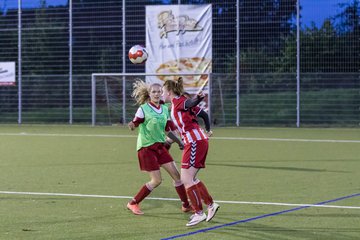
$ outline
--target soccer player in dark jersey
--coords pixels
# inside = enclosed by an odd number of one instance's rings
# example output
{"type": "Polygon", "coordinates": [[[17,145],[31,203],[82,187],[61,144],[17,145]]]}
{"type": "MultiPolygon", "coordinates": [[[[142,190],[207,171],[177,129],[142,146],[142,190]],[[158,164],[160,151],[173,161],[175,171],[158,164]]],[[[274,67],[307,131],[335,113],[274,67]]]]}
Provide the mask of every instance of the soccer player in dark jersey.
{"type": "Polygon", "coordinates": [[[183,146],[181,141],[173,134],[171,134],[171,129],[175,130],[169,115],[169,111],[166,105],[160,103],[162,92],[160,84],[153,84],[149,86],[144,81],[138,81],[134,83],[134,89],[132,94],[139,106],[134,118],[131,122],[128,123],[128,127],[132,130],[138,127],[139,131],[137,142],[137,149],[140,168],[143,171],[148,172],[150,179],[127,205],[127,208],[137,215],[144,214],[140,209],[139,203],[150,194],[152,190],[160,185],[162,180],[161,176],[160,167],[164,168],[173,179],[174,186],[182,202],[182,211],[187,212],[191,210],[187,197],[185,188],[180,178],[180,174],[173,159],[165,146],[166,138],[165,132],[168,131],[170,137],[178,143],[181,150],[183,146]]]}
{"type": "Polygon", "coordinates": [[[163,88],[163,94],[165,102],[171,102],[171,117],[175,125],[180,132],[184,143],[184,148],[182,157],[181,172],[181,179],[185,186],[189,198],[195,213],[190,217],[190,221],[185,226],[193,226],[205,220],[210,221],[215,215],[219,208],[218,204],[214,202],[212,197],[209,193],[204,183],[197,178],[196,176],[200,169],[205,167],[205,162],[208,150],[208,138],[212,135],[212,131],[210,129],[210,124],[208,116],[204,110],[194,109],[201,101],[205,96],[200,92],[195,99],[189,99],[183,95],[184,91],[182,78],[180,78],[176,81],[170,80],[165,81],[163,88]],[[203,130],[199,125],[196,119],[196,114],[204,119],[206,131],[203,130]],[[206,204],[208,210],[207,215],[204,213],[201,200],[206,204]]]}

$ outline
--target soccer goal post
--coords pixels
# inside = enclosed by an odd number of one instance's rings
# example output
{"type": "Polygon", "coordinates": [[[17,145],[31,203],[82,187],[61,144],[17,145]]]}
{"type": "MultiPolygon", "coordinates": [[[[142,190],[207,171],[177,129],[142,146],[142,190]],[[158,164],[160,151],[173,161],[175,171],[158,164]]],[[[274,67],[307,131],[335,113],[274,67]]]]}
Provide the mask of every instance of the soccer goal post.
{"type": "Polygon", "coordinates": [[[99,125],[125,124],[133,118],[138,107],[131,96],[133,89],[133,83],[138,80],[142,80],[150,84],[153,83],[158,83],[163,84],[164,81],[169,79],[174,80],[181,76],[183,78],[185,91],[194,96],[201,88],[206,96],[205,100],[201,103],[201,107],[208,111],[210,118],[211,88],[211,73],[205,73],[191,74],[193,73],[179,74],[172,73],[166,74],[131,73],[93,73],[91,83],[91,93],[92,101],[91,105],[92,111],[92,126],[99,125]]]}

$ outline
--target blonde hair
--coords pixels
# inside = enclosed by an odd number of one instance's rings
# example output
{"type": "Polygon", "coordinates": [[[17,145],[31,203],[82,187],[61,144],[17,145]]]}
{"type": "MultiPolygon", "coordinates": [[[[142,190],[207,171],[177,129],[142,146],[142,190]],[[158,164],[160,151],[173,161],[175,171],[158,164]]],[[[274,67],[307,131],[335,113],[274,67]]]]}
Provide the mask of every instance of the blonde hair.
{"type": "Polygon", "coordinates": [[[162,87],[161,84],[157,83],[152,83],[154,84],[149,85],[140,79],[139,79],[134,83],[133,84],[133,91],[131,96],[133,97],[138,105],[141,105],[149,101],[150,99],[150,95],[149,93],[153,87],[157,86],[161,88],[162,87]]]}
{"type": "Polygon", "coordinates": [[[183,94],[184,92],[183,82],[182,77],[179,77],[178,79],[174,81],[175,80],[166,80],[163,86],[167,91],[171,91],[175,94],[179,96],[183,94]]]}
{"type": "Polygon", "coordinates": [[[133,83],[133,91],[131,96],[133,97],[138,105],[141,105],[147,102],[150,98],[149,91],[150,87],[145,82],[140,79],[133,83]]]}

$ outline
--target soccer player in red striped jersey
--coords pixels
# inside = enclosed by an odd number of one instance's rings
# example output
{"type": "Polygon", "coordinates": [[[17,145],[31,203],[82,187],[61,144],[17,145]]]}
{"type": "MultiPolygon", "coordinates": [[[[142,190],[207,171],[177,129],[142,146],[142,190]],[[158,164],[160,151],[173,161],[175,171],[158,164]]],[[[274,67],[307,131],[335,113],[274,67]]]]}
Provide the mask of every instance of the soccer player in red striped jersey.
{"type": "Polygon", "coordinates": [[[189,198],[195,213],[190,217],[190,221],[185,226],[193,226],[205,220],[210,221],[215,215],[219,208],[218,204],[214,202],[212,197],[209,193],[204,183],[197,178],[196,176],[200,169],[205,167],[205,162],[208,150],[208,139],[212,134],[209,119],[207,113],[197,107],[204,97],[203,93],[199,93],[195,99],[190,99],[184,96],[184,91],[182,77],[175,81],[171,80],[164,81],[163,90],[163,94],[165,102],[171,102],[171,117],[174,123],[180,132],[185,146],[184,147],[182,158],[181,173],[181,179],[185,186],[187,194],[189,198]],[[206,132],[201,128],[196,120],[196,116],[202,117],[205,123],[206,132]],[[207,215],[203,212],[202,201],[207,205],[208,213],[207,215]]]}
{"type": "MultiPolygon", "coordinates": [[[[149,195],[153,189],[159,186],[162,180],[161,176],[160,167],[164,168],[173,179],[174,186],[182,202],[182,211],[187,212],[191,210],[187,197],[185,188],[180,178],[180,174],[173,159],[169,153],[165,145],[166,138],[165,131],[169,131],[174,128],[170,119],[168,107],[160,102],[162,93],[160,84],[153,84],[149,86],[144,81],[136,81],[134,85],[134,90],[132,95],[140,106],[137,111],[133,120],[128,125],[131,131],[139,126],[139,132],[137,142],[137,147],[140,170],[148,172],[151,180],[145,184],[131,201],[127,204],[127,208],[132,211],[135,215],[139,215],[143,214],[138,204],[149,195]]],[[[178,143],[180,148],[182,148],[182,142],[173,134],[168,135],[178,143]]]]}

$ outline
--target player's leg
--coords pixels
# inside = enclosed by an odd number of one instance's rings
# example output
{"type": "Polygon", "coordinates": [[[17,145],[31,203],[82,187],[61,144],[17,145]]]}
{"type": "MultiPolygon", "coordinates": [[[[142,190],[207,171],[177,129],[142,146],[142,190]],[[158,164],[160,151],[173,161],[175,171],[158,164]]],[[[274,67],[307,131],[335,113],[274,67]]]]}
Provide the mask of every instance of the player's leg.
{"type": "Polygon", "coordinates": [[[157,170],[153,171],[149,171],[150,181],[143,185],[139,191],[134,197],[127,205],[127,208],[132,211],[135,215],[142,215],[143,213],[140,209],[140,205],[139,207],[140,202],[144,199],[150,194],[152,190],[161,184],[161,174],[160,170],[157,170]]]}
{"type": "Polygon", "coordinates": [[[200,169],[201,168],[205,167],[205,163],[206,155],[208,147],[208,141],[198,141],[185,145],[182,158],[181,179],[184,184],[191,202],[192,206],[196,212],[202,212],[201,194],[199,190],[196,186],[197,182],[194,182],[197,174],[200,169]],[[194,198],[190,198],[191,194],[194,198]]]}
{"type": "Polygon", "coordinates": [[[218,204],[214,202],[212,197],[209,193],[204,183],[198,179],[195,179],[196,186],[198,189],[200,193],[202,199],[207,206],[207,210],[208,210],[207,214],[207,218],[206,221],[209,222],[215,215],[220,207],[219,204],[218,204]]]}
{"type": "Polygon", "coordinates": [[[210,221],[214,216],[219,208],[218,204],[214,203],[212,196],[209,193],[204,183],[197,179],[196,176],[198,172],[201,168],[205,168],[205,163],[209,145],[207,140],[200,140],[185,146],[182,162],[182,168],[181,177],[185,183],[186,178],[189,182],[185,186],[188,190],[188,185],[192,188],[196,188],[201,198],[208,208],[208,212],[207,221],[210,221]],[[192,168],[197,170],[191,170],[192,168]],[[185,175],[188,174],[188,176],[185,175]]]}
{"type": "Polygon", "coordinates": [[[187,226],[193,226],[205,220],[206,219],[206,215],[203,211],[200,192],[197,188],[193,181],[199,169],[192,167],[186,169],[184,168],[181,169],[181,179],[183,182],[185,186],[187,194],[190,200],[190,201],[195,213],[190,217],[190,221],[185,225],[187,226]]]}
{"type": "MultiPolygon", "coordinates": [[[[207,217],[206,221],[210,221],[215,215],[219,209],[219,205],[216,203],[214,203],[212,196],[211,196],[206,187],[204,182],[201,181],[194,176],[194,183],[198,189],[200,193],[201,197],[203,201],[207,206],[207,217]]],[[[201,140],[196,142],[195,149],[195,161],[194,166],[198,168],[205,168],[205,163],[209,146],[208,141],[209,140],[201,140]]],[[[194,146],[192,146],[192,149],[194,149],[194,146]]]]}
{"type": "Polygon", "coordinates": [[[169,173],[169,175],[172,177],[174,186],[179,197],[182,202],[182,210],[183,212],[187,212],[191,211],[191,207],[189,202],[188,199],[184,185],[181,180],[180,178],[180,174],[176,166],[174,161],[168,163],[166,163],[161,166],[169,173]]]}
{"type": "Polygon", "coordinates": [[[138,157],[140,170],[148,172],[150,177],[150,181],[142,186],[138,193],[135,196],[127,205],[127,208],[131,210],[135,215],[140,215],[144,213],[140,210],[139,203],[150,194],[153,189],[160,185],[161,181],[161,177],[160,166],[157,161],[158,159],[157,153],[152,150],[151,146],[143,148],[138,151],[138,157]]]}
{"type": "Polygon", "coordinates": [[[204,183],[197,178],[195,177],[194,181],[193,181],[199,192],[203,201],[207,206],[208,212],[208,216],[207,221],[209,221],[213,218],[219,207],[219,205],[218,204],[214,202],[212,197],[208,191],[207,188],[204,183]]]}

